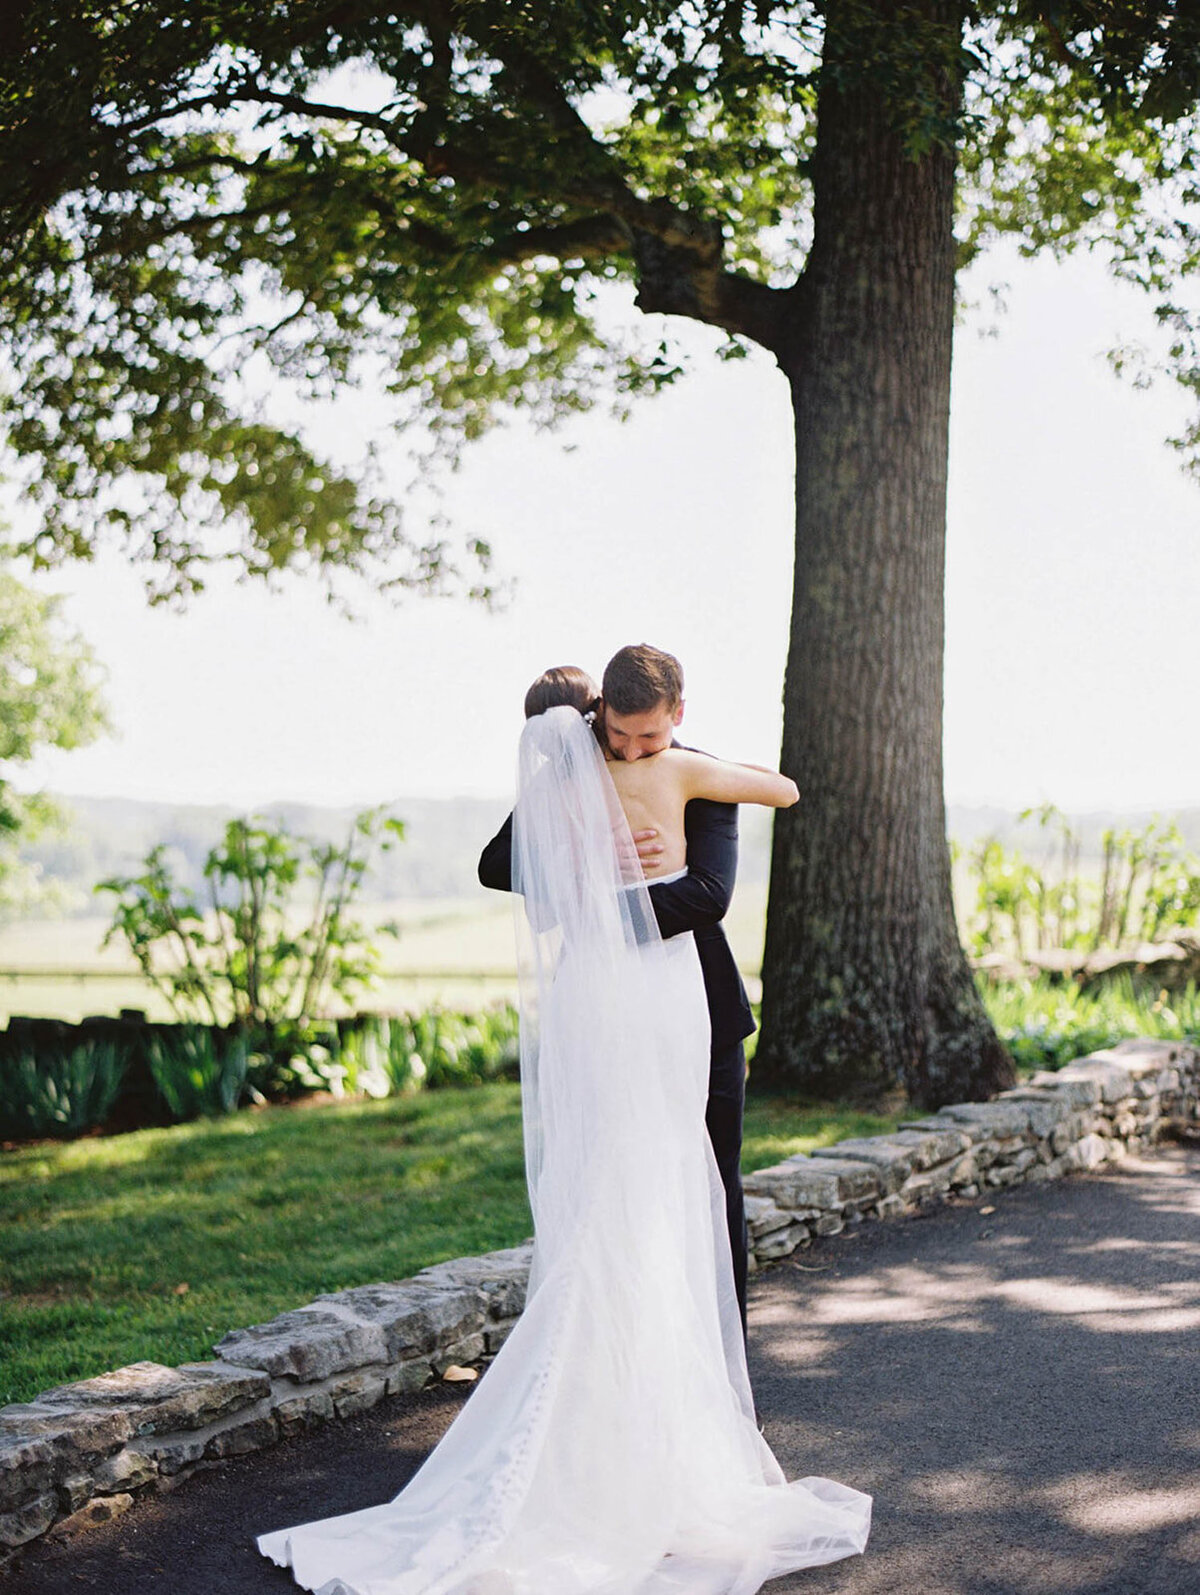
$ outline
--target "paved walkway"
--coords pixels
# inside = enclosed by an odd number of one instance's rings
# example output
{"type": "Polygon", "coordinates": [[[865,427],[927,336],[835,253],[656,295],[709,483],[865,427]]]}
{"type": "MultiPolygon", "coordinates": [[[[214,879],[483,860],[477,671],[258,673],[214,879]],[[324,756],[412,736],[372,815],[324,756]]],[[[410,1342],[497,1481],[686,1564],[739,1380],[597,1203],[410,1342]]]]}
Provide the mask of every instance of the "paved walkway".
{"type": "MultiPolygon", "coordinates": [[[[1200,1149],[1170,1149],[1107,1174],[1014,1190],[826,1241],[760,1277],[751,1299],[752,1374],[765,1433],[790,1475],[828,1474],[876,1495],[875,1526],[866,1556],[768,1585],[769,1595],[1198,1595],[1200,1567],[1200,1149]]],[[[196,1477],[70,1543],[37,1546],[5,1583],[7,1595],[284,1595],[296,1586],[252,1548],[253,1533],[389,1499],[400,1489],[465,1397],[462,1387],[438,1387],[196,1477]]]]}

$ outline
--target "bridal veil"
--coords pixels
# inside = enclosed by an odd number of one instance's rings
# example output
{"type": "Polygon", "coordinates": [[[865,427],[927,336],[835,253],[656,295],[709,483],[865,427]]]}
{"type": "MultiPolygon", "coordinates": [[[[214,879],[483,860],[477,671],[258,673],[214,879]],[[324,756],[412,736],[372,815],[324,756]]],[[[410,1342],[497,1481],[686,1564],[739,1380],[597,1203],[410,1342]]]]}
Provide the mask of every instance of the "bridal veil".
{"type": "Polygon", "coordinates": [[[318,1595],[750,1595],[771,1577],[861,1552],[869,1529],[870,1497],[816,1477],[788,1483],[755,1424],[724,1217],[724,1195],[705,1129],[709,1042],[704,988],[692,937],[661,939],[627,825],[594,735],[576,710],[560,706],[529,720],[521,737],[513,855],[520,957],[522,1104],[535,1248],[525,1313],[449,1430],[406,1488],[387,1504],[259,1536],[258,1547],[318,1595]]]}

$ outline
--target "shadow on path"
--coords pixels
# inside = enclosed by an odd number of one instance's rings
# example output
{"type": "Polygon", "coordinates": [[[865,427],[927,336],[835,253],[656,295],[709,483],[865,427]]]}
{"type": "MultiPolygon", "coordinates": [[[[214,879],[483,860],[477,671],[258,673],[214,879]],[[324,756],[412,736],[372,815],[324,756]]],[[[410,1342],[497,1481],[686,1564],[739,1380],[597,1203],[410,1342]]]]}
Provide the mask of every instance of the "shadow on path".
{"type": "Polygon", "coordinates": [[[788,1473],[828,1473],[875,1495],[874,1529],[865,1558],[775,1583],[777,1595],[1109,1595],[1196,1595],[1200,1588],[1200,1386],[1196,1380],[1200,1306],[1200,1153],[1172,1149],[1108,1175],[1002,1193],[903,1224],[872,1228],[803,1258],[811,1273],[789,1264],[765,1278],[756,1293],[753,1321],[756,1392],[767,1436],[788,1473]]]}
{"type": "MultiPolygon", "coordinates": [[[[1200,1150],[1171,1149],[1108,1174],[1007,1192],[826,1241],[762,1276],[751,1290],[751,1371],[763,1428],[789,1476],[825,1474],[875,1494],[875,1525],[866,1556],[768,1585],[771,1595],[1192,1595],[1200,1591],[1200,1385],[1195,1374],[1200,1292],[1200,1150]]],[[[404,1485],[465,1398],[461,1387],[438,1387],[190,1479],[171,1494],[140,1501],[123,1517],[71,1542],[33,1547],[5,1585],[10,1595],[64,1595],[90,1589],[116,1595],[278,1595],[295,1588],[288,1574],[262,1560],[252,1544],[255,1533],[388,1500],[404,1485]]]]}

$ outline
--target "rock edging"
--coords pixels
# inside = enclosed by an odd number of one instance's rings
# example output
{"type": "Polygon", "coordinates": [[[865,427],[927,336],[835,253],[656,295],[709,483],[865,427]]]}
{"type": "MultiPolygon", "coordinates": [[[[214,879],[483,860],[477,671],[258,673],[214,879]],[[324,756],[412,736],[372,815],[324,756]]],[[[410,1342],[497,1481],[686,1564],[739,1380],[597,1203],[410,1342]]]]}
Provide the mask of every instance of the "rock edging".
{"type": "MultiPolygon", "coordinates": [[[[31,1402],[0,1407],[0,1565],[48,1531],[64,1535],[112,1518],[128,1508],[138,1493],[171,1488],[190,1473],[325,1422],[363,1412],[388,1396],[419,1389],[452,1365],[474,1363],[497,1352],[523,1308],[531,1253],[529,1241],[520,1247],[437,1264],[401,1282],[366,1285],[332,1293],[260,1325],[231,1331],[215,1344],[216,1360],[172,1368],[146,1361],[41,1393],[31,1402]]],[[[1200,1049],[1141,1039],[1087,1056],[986,1103],[955,1104],[883,1136],[851,1140],[758,1171],[745,1179],[752,1270],[865,1219],[902,1216],[934,1201],[1091,1170],[1150,1146],[1170,1128],[1200,1119],[1200,1049]]]]}
{"type": "Polygon", "coordinates": [[[953,1104],[886,1135],[841,1142],[808,1156],[793,1157],[748,1176],[744,1182],[753,1257],[758,1264],[784,1256],[812,1237],[834,1234],[865,1219],[900,1216],[950,1194],[972,1199],[988,1189],[1051,1180],[1076,1171],[1090,1171],[1153,1145],[1169,1128],[1196,1123],[1200,1098],[1200,1051],[1180,1043],[1135,1040],[1080,1058],[1056,1072],[1045,1072],[988,1102],[953,1104]]]}

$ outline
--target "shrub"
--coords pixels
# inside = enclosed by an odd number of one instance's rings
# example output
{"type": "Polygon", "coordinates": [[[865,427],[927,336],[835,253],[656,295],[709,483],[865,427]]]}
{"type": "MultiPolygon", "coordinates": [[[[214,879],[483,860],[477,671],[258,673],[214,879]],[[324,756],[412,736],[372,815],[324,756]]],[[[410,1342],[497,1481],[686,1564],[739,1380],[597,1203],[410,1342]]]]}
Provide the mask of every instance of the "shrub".
{"type": "Polygon", "coordinates": [[[970,949],[977,954],[1007,950],[1022,959],[1035,949],[1060,948],[1089,952],[1105,947],[1120,949],[1194,932],[1200,912],[1200,856],[1188,850],[1178,824],[1154,819],[1139,831],[1106,829],[1101,836],[1101,878],[1089,879],[1081,869],[1082,838],[1057,807],[1048,804],[1020,813],[1018,823],[1037,822],[1040,860],[1032,863],[1018,848],[1008,848],[995,836],[982,837],[966,857],[976,888],[975,910],[968,925],[970,949]]]}
{"type": "Polygon", "coordinates": [[[116,896],[114,916],[103,943],[122,938],[142,972],[180,1021],[237,1022],[246,1032],[293,1027],[302,1032],[335,996],[346,1002],[372,982],[379,968],[374,936],[394,933],[394,927],[382,926],[373,933],[352,914],[373,856],[390,849],[403,834],[403,825],[380,807],[357,814],[341,847],[293,835],[282,825],[240,818],[229,821],[222,842],[209,851],[204,868],[209,901],[201,902],[175,880],[163,845],[149,850],[140,875],[109,879],[95,889],[116,896]]]}
{"type": "Polygon", "coordinates": [[[444,1009],[436,1005],[416,1015],[372,1018],[378,1038],[376,1058],[386,1073],[393,1091],[475,1084],[502,1078],[516,1078],[519,1063],[518,1016],[513,1004],[503,1003],[472,1013],[444,1009]]]}
{"type": "Polygon", "coordinates": [[[389,1039],[390,1021],[383,1016],[362,1015],[352,1024],[339,1025],[337,1035],[337,1050],[331,1062],[339,1072],[338,1084],[334,1088],[339,1095],[342,1091],[379,1098],[392,1094],[393,1084],[390,1068],[389,1039]]]}
{"type": "Polygon", "coordinates": [[[205,1025],[181,1025],[156,1031],[148,1038],[146,1050],[148,1065],[156,1087],[175,1121],[234,1112],[241,1103],[247,1078],[250,1054],[243,1036],[219,1032],[205,1025]]]}
{"type": "Polygon", "coordinates": [[[475,1085],[519,1074],[519,1024],[516,1008],[506,1002],[473,1013],[433,1007],[416,1015],[363,1014],[347,1021],[258,1027],[249,1031],[194,1023],[137,1027],[133,1035],[76,1039],[43,1033],[41,1022],[27,1021],[0,1052],[0,1133],[12,1139],[76,1133],[107,1121],[114,1107],[127,1109],[121,1129],[159,1120],[161,1110],[171,1122],[230,1113],[247,1101],[287,1100],[312,1091],[379,1097],[428,1088],[475,1085]],[[118,1102],[124,1085],[138,1088],[118,1102]]]}
{"type": "Polygon", "coordinates": [[[1078,983],[1041,977],[1036,981],[1003,982],[979,981],[980,992],[999,1036],[1021,1070],[1057,1069],[1079,1056],[1114,1045],[1120,1040],[1141,1036],[1200,1043],[1200,996],[1194,983],[1169,1000],[1164,992],[1154,1000],[1140,993],[1127,973],[1094,990],[1083,990],[1078,983]]]}
{"type": "Polygon", "coordinates": [[[108,1117],[120,1093],[130,1058],[130,1048],[110,1038],[87,1038],[66,1049],[39,1054],[27,1047],[0,1054],[0,1133],[15,1138],[76,1134],[100,1124],[108,1117]]]}

